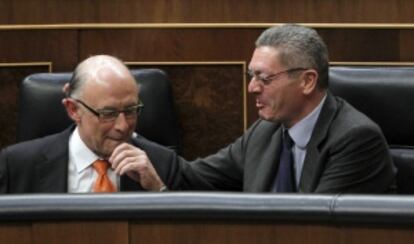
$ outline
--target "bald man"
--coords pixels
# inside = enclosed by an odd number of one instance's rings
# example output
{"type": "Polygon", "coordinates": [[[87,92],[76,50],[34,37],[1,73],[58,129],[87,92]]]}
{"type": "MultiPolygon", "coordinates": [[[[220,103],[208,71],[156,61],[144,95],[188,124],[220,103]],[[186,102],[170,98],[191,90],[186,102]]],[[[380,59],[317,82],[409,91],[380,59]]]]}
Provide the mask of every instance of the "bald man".
{"type": "MultiPolygon", "coordinates": [[[[75,123],[62,132],[42,138],[16,144],[4,149],[0,154],[0,193],[49,193],[54,192],[63,193],[133,191],[145,189],[155,191],[162,189],[164,185],[147,180],[139,175],[151,175],[156,171],[148,161],[168,162],[174,158],[174,154],[170,151],[146,140],[141,137],[132,137],[137,121],[137,117],[143,106],[138,97],[138,85],[128,69],[119,59],[106,55],[97,55],[86,59],[77,66],[70,82],[65,85],[63,89],[66,95],[62,102],[69,116],[75,123]],[[100,174],[95,162],[104,165],[104,171],[100,174]]],[[[167,177],[162,168],[157,170],[161,178],[167,177]]]]}

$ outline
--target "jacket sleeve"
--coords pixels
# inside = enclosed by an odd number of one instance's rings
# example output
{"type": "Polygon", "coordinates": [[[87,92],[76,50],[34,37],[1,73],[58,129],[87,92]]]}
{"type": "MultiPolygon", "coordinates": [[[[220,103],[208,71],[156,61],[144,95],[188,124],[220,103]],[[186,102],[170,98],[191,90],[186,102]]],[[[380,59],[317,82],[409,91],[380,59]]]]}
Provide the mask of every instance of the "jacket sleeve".
{"type": "Polygon", "coordinates": [[[196,190],[213,190],[236,191],[242,191],[243,187],[246,153],[249,142],[256,129],[260,123],[259,119],[240,137],[238,138],[232,143],[218,151],[218,152],[203,158],[198,158],[193,161],[188,161],[183,158],[179,157],[177,161],[179,165],[178,168],[180,169],[181,181],[179,185],[181,189],[196,190]]]}

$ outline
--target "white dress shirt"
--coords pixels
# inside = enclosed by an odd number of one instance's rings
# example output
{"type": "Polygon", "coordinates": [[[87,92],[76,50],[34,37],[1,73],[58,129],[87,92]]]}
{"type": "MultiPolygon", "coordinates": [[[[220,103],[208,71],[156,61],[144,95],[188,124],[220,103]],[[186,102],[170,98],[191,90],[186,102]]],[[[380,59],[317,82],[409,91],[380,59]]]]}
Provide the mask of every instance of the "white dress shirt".
{"type": "MultiPolygon", "coordinates": [[[[99,157],[87,147],[80,137],[79,132],[77,127],[72,134],[69,140],[69,152],[68,175],[68,193],[83,193],[92,192],[93,187],[98,175],[92,165],[95,160],[99,159],[99,157]]],[[[116,175],[112,168],[108,168],[107,174],[111,181],[118,190],[119,192],[119,187],[120,177],[116,175]]]]}

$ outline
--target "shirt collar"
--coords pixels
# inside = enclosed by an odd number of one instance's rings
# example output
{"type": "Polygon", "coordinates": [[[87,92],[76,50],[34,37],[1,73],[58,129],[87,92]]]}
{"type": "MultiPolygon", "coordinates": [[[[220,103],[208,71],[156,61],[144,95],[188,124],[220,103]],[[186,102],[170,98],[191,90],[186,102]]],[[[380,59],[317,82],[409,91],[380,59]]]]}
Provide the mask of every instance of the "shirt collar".
{"type": "Polygon", "coordinates": [[[76,127],[69,140],[69,160],[73,160],[72,161],[76,167],[76,170],[78,173],[89,167],[95,160],[99,159],[99,157],[93,152],[88,148],[81,138],[79,134],[78,127],[76,127]]]}
{"type": "Polygon", "coordinates": [[[315,109],[309,114],[304,118],[289,129],[288,130],[289,134],[294,142],[296,146],[302,149],[305,149],[309,141],[315,126],[323,105],[326,99],[327,95],[325,93],[325,95],[321,101],[315,109]]]}

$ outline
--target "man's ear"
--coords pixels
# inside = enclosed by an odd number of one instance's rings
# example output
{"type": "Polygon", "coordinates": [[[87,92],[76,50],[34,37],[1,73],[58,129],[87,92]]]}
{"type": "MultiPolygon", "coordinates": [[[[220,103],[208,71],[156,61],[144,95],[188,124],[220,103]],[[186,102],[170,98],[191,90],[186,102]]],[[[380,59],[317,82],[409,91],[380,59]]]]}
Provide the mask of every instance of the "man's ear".
{"type": "Polygon", "coordinates": [[[62,88],[63,93],[67,96],[69,95],[69,89],[70,91],[69,82],[68,82],[66,83],[65,84],[62,88]]]}
{"type": "Polygon", "coordinates": [[[302,74],[302,86],[303,90],[302,90],[304,95],[308,95],[312,93],[317,87],[318,75],[317,71],[312,69],[311,69],[304,71],[302,74]]]}
{"type": "Polygon", "coordinates": [[[65,97],[67,98],[62,99],[62,103],[64,106],[69,117],[77,124],[80,122],[80,111],[75,100],[71,98],[65,97]]]}

